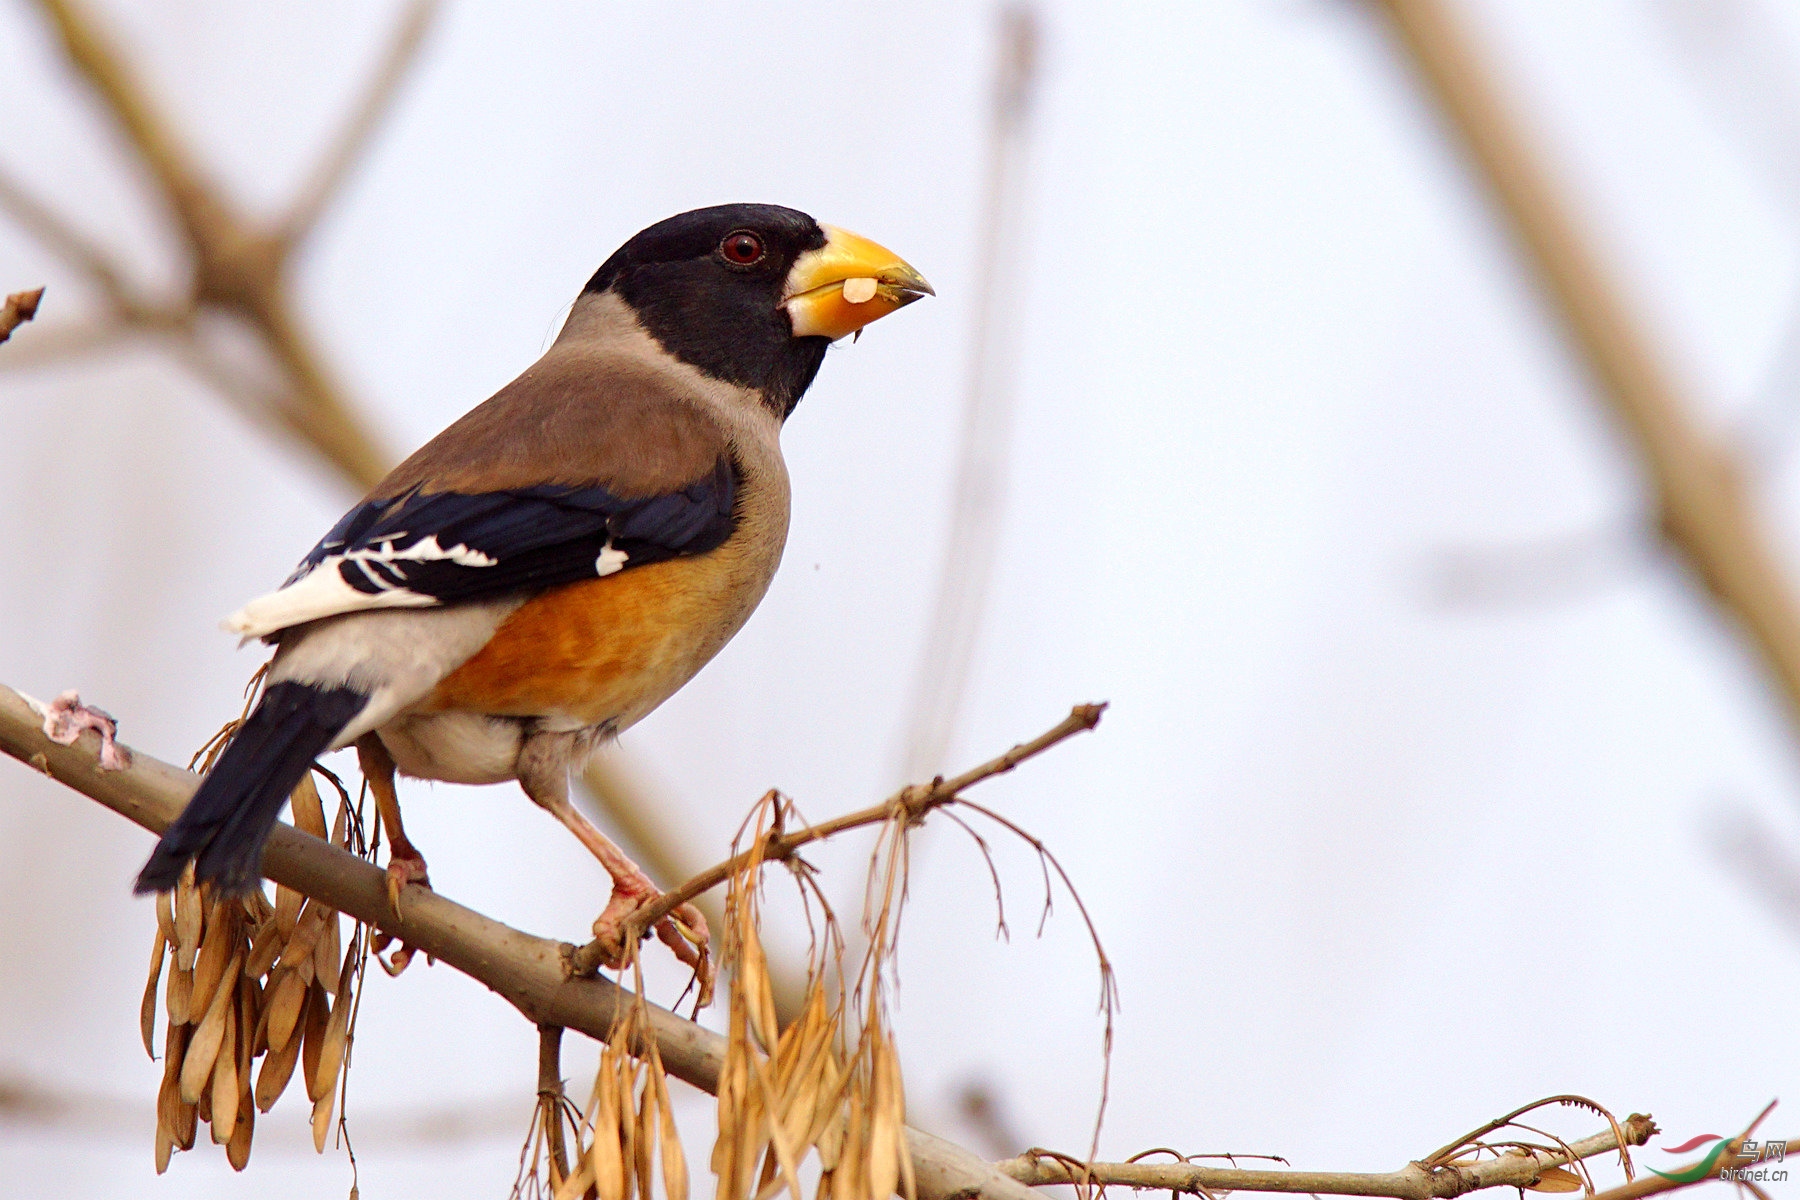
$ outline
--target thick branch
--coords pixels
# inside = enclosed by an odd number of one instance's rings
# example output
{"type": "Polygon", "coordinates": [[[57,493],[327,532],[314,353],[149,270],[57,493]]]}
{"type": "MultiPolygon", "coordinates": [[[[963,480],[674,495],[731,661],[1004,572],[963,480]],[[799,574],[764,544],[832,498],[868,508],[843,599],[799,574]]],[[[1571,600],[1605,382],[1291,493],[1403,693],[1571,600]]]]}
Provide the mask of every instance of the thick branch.
{"type": "Polygon", "coordinates": [[[1658,358],[1616,282],[1569,211],[1550,174],[1503,101],[1476,46],[1442,0],[1382,0],[1422,76],[1465,146],[1480,176],[1507,217],[1594,376],[1636,442],[1656,491],[1662,532],[1718,604],[1735,619],[1787,697],[1790,718],[1800,721],[1800,607],[1747,492],[1740,462],[1694,420],[1666,366],[1658,358]]]}
{"type": "MultiPolygon", "coordinates": [[[[285,824],[278,824],[265,849],[264,870],[268,877],[387,932],[490,987],[536,1024],[560,1025],[598,1039],[607,1038],[624,993],[608,979],[570,976],[564,965],[569,946],[516,930],[430,891],[409,891],[402,917],[388,907],[384,871],[285,824]]],[[[43,735],[40,718],[18,693],[0,684],[0,749],[156,833],[172,822],[197,786],[198,777],[135,750],[127,770],[103,773],[97,766],[97,739],[90,732],[73,746],[60,746],[43,735]]],[[[930,1135],[908,1130],[921,1200],[1026,1200],[1036,1194],[964,1149],[930,1135]]],[[[722,1037],[652,1004],[649,1024],[664,1065],[674,1076],[709,1092],[715,1091],[726,1045],[722,1037]]]]}
{"type": "MultiPolygon", "coordinates": [[[[1570,1153],[1548,1150],[1512,1153],[1471,1163],[1430,1168],[1417,1161],[1396,1172],[1366,1173],[1224,1168],[1183,1163],[1081,1163],[1030,1153],[995,1164],[1001,1171],[1031,1186],[1082,1183],[1204,1194],[1235,1190],[1294,1193],[1316,1193],[1421,1200],[1459,1196],[1474,1190],[1499,1186],[1530,1187],[1548,1169],[1619,1149],[1617,1137],[1610,1130],[1569,1144],[1570,1153]]],[[[1644,1145],[1657,1130],[1649,1117],[1635,1114],[1622,1123],[1628,1145],[1644,1145]]]]}

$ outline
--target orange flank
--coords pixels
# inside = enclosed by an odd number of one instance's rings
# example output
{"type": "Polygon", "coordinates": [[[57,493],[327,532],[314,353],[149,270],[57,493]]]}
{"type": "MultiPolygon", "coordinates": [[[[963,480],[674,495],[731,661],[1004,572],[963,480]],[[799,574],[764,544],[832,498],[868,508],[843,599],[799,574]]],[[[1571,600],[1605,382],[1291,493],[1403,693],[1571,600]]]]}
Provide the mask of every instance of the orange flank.
{"type": "Polygon", "coordinates": [[[735,633],[759,595],[745,596],[726,556],[707,554],[628,569],[614,575],[555,588],[525,603],[506,620],[483,649],[443,680],[419,707],[420,711],[469,711],[508,716],[564,718],[587,725],[609,722],[628,726],[678,689],[735,633]]]}

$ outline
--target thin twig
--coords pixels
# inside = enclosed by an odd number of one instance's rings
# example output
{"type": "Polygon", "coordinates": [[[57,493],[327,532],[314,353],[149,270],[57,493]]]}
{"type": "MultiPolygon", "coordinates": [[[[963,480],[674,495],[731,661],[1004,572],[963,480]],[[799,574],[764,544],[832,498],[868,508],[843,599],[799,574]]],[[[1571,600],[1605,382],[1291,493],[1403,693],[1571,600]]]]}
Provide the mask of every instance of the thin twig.
{"type": "MultiPolygon", "coordinates": [[[[1038,737],[1014,747],[1005,753],[947,781],[941,776],[929,784],[905,787],[884,802],[785,834],[772,831],[752,847],[706,870],[637,911],[629,920],[625,938],[629,942],[681,905],[731,878],[754,859],[772,861],[789,859],[802,847],[853,828],[880,823],[892,817],[897,806],[904,809],[909,822],[916,821],[933,809],[953,801],[963,789],[1010,770],[1074,735],[1095,728],[1107,705],[1103,703],[1076,705],[1062,721],[1038,737]]],[[[573,959],[574,969],[582,974],[595,970],[601,960],[602,951],[596,941],[580,948],[573,959]]]]}
{"type": "MultiPolygon", "coordinates": [[[[1619,1149],[1619,1140],[1614,1129],[1569,1144],[1567,1151],[1547,1148],[1509,1153],[1472,1163],[1447,1164],[1431,1168],[1417,1161],[1396,1172],[1370,1173],[1224,1168],[1189,1164],[1087,1163],[1034,1151],[996,1164],[999,1170],[1031,1186],[1078,1183],[1202,1194],[1232,1190],[1390,1197],[1400,1200],[1434,1200],[1492,1187],[1530,1187],[1549,1169],[1619,1149]]],[[[1621,1124],[1627,1145],[1643,1145],[1657,1130],[1650,1117],[1636,1113],[1621,1124]]]]}
{"type": "MultiPolygon", "coordinates": [[[[616,1015],[635,1001],[608,979],[571,975],[565,964],[574,947],[524,933],[428,890],[410,893],[402,915],[395,915],[387,897],[385,872],[338,848],[280,822],[264,848],[264,876],[392,935],[496,991],[534,1024],[557,1024],[602,1041],[610,1038],[616,1015]]],[[[98,737],[86,732],[74,745],[62,746],[42,734],[42,718],[20,694],[0,684],[0,751],[54,778],[155,833],[174,821],[198,784],[198,777],[137,750],[126,770],[101,772],[97,764],[98,737]]],[[[920,1200],[1043,1200],[965,1149],[931,1135],[907,1129],[920,1200]]],[[[709,1093],[715,1092],[726,1046],[723,1037],[647,1002],[644,1026],[669,1073],[709,1093]]]]}
{"type": "Polygon", "coordinates": [[[17,327],[35,318],[44,290],[41,286],[33,290],[13,293],[6,296],[4,304],[0,306],[0,343],[6,342],[17,327]]]}

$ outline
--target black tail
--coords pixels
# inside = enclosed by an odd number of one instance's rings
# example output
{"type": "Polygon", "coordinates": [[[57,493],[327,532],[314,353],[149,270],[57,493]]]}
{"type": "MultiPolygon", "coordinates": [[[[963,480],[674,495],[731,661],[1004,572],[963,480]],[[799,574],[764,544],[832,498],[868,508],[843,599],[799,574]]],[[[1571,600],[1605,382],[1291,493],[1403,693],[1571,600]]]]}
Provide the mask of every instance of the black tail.
{"type": "Polygon", "coordinates": [[[287,798],[314,761],[365,706],[369,697],[353,689],[320,687],[294,682],[278,682],[268,687],[258,705],[201,784],[174,824],[169,827],[137,878],[133,891],[139,894],[172,889],[189,861],[196,860],[196,878],[226,893],[242,893],[254,888],[260,879],[261,850],[287,798]]]}

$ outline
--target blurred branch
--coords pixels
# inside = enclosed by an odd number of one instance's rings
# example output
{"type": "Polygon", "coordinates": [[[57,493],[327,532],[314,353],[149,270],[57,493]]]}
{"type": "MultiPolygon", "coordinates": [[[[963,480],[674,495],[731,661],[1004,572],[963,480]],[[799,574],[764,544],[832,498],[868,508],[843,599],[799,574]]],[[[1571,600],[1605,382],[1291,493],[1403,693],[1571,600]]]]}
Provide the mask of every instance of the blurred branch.
{"type": "MultiPolygon", "coordinates": [[[[1035,1149],[995,1165],[998,1169],[1031,1186],[1067,1184],[1131,1187],[1211,1196],[1226,1191],[1313,1193],[1421,1200],[1459,1196],[1475,1190],[1496,1187],[1532,1187],[1550,1170],[1566,1164],[1620,1149],[1619,1139],[1609,1130],[1556,1149],[1516,1149],[1493,1158],[1436,1165],[1416,1161],[1396,1172],[1380,1173],[1247,1169],[1201,1166],[1190,1163],[1087,1163],[1035,1149]]],[[[1636,1113],[1623,1122],[1626,1145],[1641,1146],[1657,1131],[1650,1117],[1636,1113]]]]}
{"type": "Polygon", "coordinates": [[[18,326],[35,318],[44,289],[40,287],[33,290],[8,294],[0,308],[0,343],[6,342],[18,326]]]}
{"type": "MultiPolygon", "coordinates": [[[[223,382],[217,370],[201,374],[239,407],[269,419],[322,457],[360,491],[374,484],[386,471],[389,459],[357,412],[296,311],[287,277],[296,224],[272,228],[242,213],[200,165],[172,123],[153,102],[132,67],[77,0],[39,0],[76,72],[92,87],[148,173],[188,250],[189,294],[185,301],[149,301],[134,293],[121,268],[66,220],[11,181],[0,179],[0,203],[21,226],[97,284],[109,303],[108,320],[184,341],[187,358],[216,362],[217,357],[197,339],[194,319],[202,309],[216,309],[241,322],[253,334],[282,378],[279,389],[250,392],[223,382]]],[[[380,107],[365,104],[294,212],[310,219],[320,211],[365,143],[380,107]]],[[[422,33],[422,16],[415,10],[401,28],[405,54],[391,55],[385,75],[401,70],[422,33]]],[[[383,102],[392,95],[394,83],[378,80],[370,99],[383,102]]],[[[90,346],[100,339],[82,337],[73,346],[90,346]]]]}
{"type": "Polygon", "coordinates": [[[1018,290],[1015,285],[1022,258],[1017,249],[1024,218],[1023,179],[1041,37],[1038,17],[1030,5],[1014,4],[1000,11],[999,52],[979,228],[975,244],[979,252],[971,354],[965,386],[961,438],[936,604],[925,638],[906,735],[901,778],[925,778],[943,767],[967,680],[997,555],[1019,356],[1018,290]]]}
{"type": "Polygon", "coordinates": [[[1620,291],[1553,186],[1547,168],[1506,109],[1474,43],[1441,0],[1381,0],[1402,41],[1521,242],[1601,388],[1634,439],[1655,490],[1662,535],[1756,649],[1787,700],[1790,719],[1800,723],[1800,609],[1744,485],[1744,473],[1733,453],[1696,423],[1665,366],[1657,359],[1620,291]]]}
{"type": "MultiPolygon", "coordinates": [[[[536,1025],[558,1025],[605,1041],[627,997],[611,980],[570,974],[565,959],[573,947],[518,931],[426,889],[409,892],[403,915],[395,915],[387,898],[385,872],[346,852],[281,822],[266,845],[263,867],[267,877],[381,930],[488,986],[536,1025]]],[[[97,765],[98,738],[87,733],[72,746],[61,746],[43,735],[41,719],[19,693],[0,685],[0,749],[156,833],[174,820],[198,784],[199,777],[134,750],[126,770],[102,772],[97,765]]],[[[931,1135],[907,1129],[920,1200],[1021,1200],[1035,1194],[966,1150],[931,1135]]],[[[716,1093],[726,1039],[655,1005],[648,1005],[648,1030],[669,1073],[710,1093],[716,1093]]]]}

